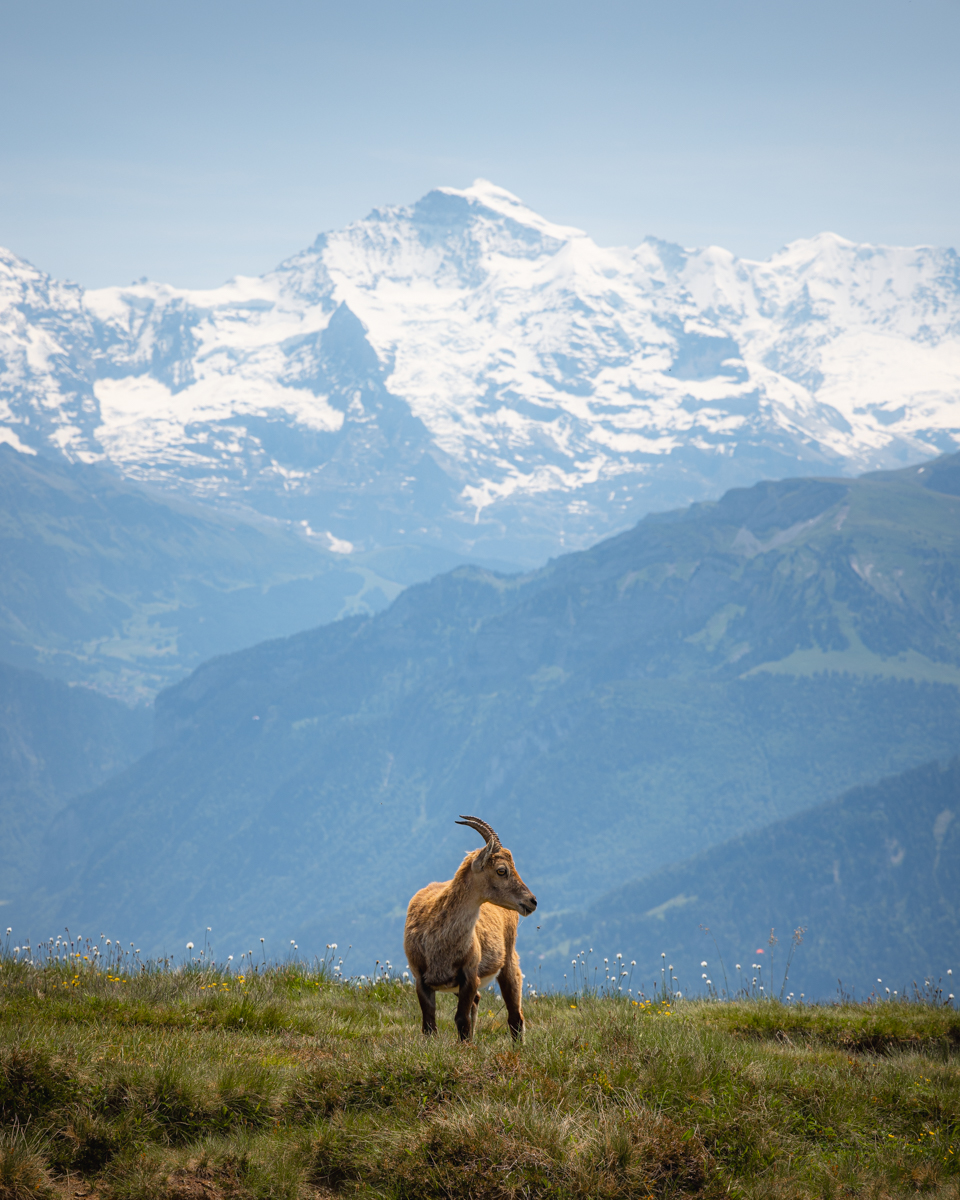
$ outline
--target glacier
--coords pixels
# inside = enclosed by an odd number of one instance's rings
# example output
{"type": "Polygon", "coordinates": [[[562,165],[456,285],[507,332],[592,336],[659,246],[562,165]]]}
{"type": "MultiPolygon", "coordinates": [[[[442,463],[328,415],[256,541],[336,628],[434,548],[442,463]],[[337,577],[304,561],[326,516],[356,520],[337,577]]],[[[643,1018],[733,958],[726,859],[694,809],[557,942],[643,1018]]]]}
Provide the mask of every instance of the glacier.
{"type": "Polygon", "coordinates": [[[501,187],[480,179],[467,189],[437,188],[412,205],[384,208],[317,241],[260,278],[238,276],[214,290],[189,290],[153,282],[91,290],[54,280],[9,251],[0,251],[0,438],[22,451],[98,464],[131,479],[221,505],[242,506],[293,523],[337,553],[416,543],[526,566],[628,527],[648,511],[684,505],[763,478],[890,469],[955,449],[960,441],[960,261],[952,248],[865,246],[829,233],[794,242],[764,262],[742,259],[721,248],[689,249],[650,238],[634,248],[601,248],[585,232],[548,221],[501,187]]]}

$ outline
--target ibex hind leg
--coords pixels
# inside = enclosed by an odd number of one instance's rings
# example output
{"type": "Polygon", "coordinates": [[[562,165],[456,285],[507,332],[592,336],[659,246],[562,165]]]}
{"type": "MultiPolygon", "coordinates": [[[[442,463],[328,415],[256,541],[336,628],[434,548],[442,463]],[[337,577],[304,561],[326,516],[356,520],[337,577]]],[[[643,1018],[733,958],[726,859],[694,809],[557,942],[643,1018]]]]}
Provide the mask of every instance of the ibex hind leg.
{"type": "Polygon", "coordinates": [[[500,972],[497,979],[508,1014],[508,1025],[514,1040],[519,1041],[523,1039],[524,1021],[522,1006],[522,977],[518,958],[515,953],[500,972]]]}
{"type": "Polygon", "coordinates": [[[425,1035],[437,1034],[436,1013],[436,991],[424,986],[418,979],[416,985],[417,994],[421,1009],[422,1017],[422,1030],[425,1035]]]}

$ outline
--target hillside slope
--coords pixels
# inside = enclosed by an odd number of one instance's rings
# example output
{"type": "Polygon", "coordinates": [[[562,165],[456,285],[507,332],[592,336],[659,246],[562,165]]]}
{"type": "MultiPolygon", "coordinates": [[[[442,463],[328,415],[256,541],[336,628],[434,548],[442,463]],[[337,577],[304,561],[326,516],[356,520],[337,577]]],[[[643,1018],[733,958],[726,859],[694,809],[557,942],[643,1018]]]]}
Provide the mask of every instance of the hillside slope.
{"type": "Polygon", "coordinates": [[[945,973],[951,968],[960,986],[960,758],[945,765],[931,764],[849,793],[814,809],[756,831],[645,878],[611,890],[585,912],[544,922],[544,935],[553,944],[542,960],[550,979],[570,971],[570,955],[594,946],[595,959],[622,951],[627,959],[652,964],[664,952],[678,974],[681,989],[707,990],[701,976],[708,973],[718,991],[725,985],[716,946],[724,958],[731,992],[760,975],[751,967],[759,961],[767,994],[780,994],[791,933],[800,926],[808,928],[790,971],[788,991],[829,998],[841,983],[848,992],[901,991],[929,977],[945,981],[947,992],[956,991],[945,973]],[[772,927],[781,943],[777,948],[767,944],[772,927]]]}
{"type": "Polygon", "coordinates": [[[5,906],[37,872],[49,879],[51,864],[42,862],[42,837],[54,815],[70,800],[105,781],[143,755],[150,747],[153,715],[144,707],[134,709],[85,688],[71,688],[59,681],[0,663],[0,824],[4,849],[0,859],[0,901],[5,906]]]}
{"type": "Polygon", "coordinates": [[[296,937],[301,947],[351,942],[372,954],[395,953],[406,899],[427,878],[447,878],[473,840],[451,822],[458,812],[477,811],[499,829],[547,912],[586,906],[616,883],[648,872],[886,775],[956,753],[960,743],[960,530],[956,456],[935,465],[852,480],[789,480],[729,493],[719,502],[645,519],[634,530],[526,576],[507,578],[467,567],[409,589],[376,617],[351,619],[212,661],[157,699],[157,750],[125,774],[79,802],[50,835],[72,882],[61,896],[41,887],[25,908],[97,922],[107,910],[138,922],[138,937],[178,940],[209,924],[221,935],[296,937]]]}
{"type": "Polygon", "coordinates": [[[0,439],[75,461],[106,461],[126,476],[200,498],[239,501],[366,550],[399,542],[537,565],[550,554],[586,546],[649,512],[709,497],[762,478],[895,467],[956,448],[960,429],[960,263],[954,250],[858,245],[830,233],[793,243],[764,262],[742,260],[715,246],[694,251],[649,238],[636,248],[600,248],[582,231],[552,223],[500,188],[481,180],[468,189],[438,188],[411,205],[378,209],[342,230],[332,231],[261,278],[238,277],[213,290],[193,291],[149,282],[88,292],[54,280],[10,252],[0,252],[0,439]]]}

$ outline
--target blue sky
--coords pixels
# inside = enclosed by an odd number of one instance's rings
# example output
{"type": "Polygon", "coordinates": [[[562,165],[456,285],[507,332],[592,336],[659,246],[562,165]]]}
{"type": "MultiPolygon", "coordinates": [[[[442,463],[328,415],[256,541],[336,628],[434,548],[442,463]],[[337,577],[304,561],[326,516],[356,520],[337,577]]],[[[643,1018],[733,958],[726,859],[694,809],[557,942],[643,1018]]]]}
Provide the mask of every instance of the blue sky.
{"type": "Polygon", "coordinates": [[[465,186],[480,175],[508,188],[551,219],[585,228],[601,244],[635,243],[648,234],[692,245],[716,243],[748,256],[764,256],[794,238],[827,229],[864,241],[960,245],[960,4],[955,0],[802,0],[698,0],[477,3],[361,0],[337,3],[105,0],[0,0],[0,242],[55,275],[95,286],[148,276],[187,286],[211,286],[236,273],[260,273],[314,238],[383,204],[410,202],[435,185],[465,186]]]}

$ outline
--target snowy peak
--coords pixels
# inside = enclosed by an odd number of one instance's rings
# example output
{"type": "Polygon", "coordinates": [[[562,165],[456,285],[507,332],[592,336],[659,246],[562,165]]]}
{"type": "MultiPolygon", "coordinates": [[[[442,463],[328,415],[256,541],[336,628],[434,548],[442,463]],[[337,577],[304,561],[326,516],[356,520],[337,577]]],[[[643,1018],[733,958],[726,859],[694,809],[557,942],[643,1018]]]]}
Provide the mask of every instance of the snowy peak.
{"type": "Polygon", "coordinates": [[[261,278],[237,277],[216,290],[186,290],[153,283],[87,292],[54,282],[10,254],[0,260],[0,438],[44,452],[108,462],[125,474],[220,501],[243,502],[361,547],[414,539],[528,562],[593,540],[651,510],[699,499],[764,476],[896,466],[954,447],[960,435],[960,262],[952,250],[861,245],[829,233],[795,241],[764,262],[740,259],[718,246],[693,251],[649,238],[634,249],[600,247],[581,230],[551,222],[493,183],[479,179],[469,189],[438,188],[411,205],[380,209],[315,243],[261,278]]]}
{"type": "Polygon", "coordinates": [[[96,452],[89,449],[97,422],[97,407],[92,387],[96,341],[96,326],[84,305],[82,290],[76,285],[56,281],[10,251],[0,250],[0,441],[34,453],[38,448],[84,460],[96,452]]]}
{"type": "Polygon", "coordinates": [[[894,247],[857,244],[829,233],[814,238],[793,242],[766,263],[750,263],[757,285],[783,311],[797,307],[802,297],[808,298],[816,317],[830,321],[838,330],[854,324],[875,328],[882,324],[901,336],[914,337],[923,328],[936,336],[955,336],[960,328],[960,263],[954,250],[941,250],[930,247],[894,247]]]}
{"type": "Polygon", "coordinates": [[[563,226],[550,222],[528,207],[515,195],[482,178],[477,178],[470,188],[462,190],[447,188],[436,189],[438,193],[463,198],[499,216],[536,231],[546,237],[559,241],[566,241],[576,238],[587,238],[586,233],[574,227],[563,226]]]}

